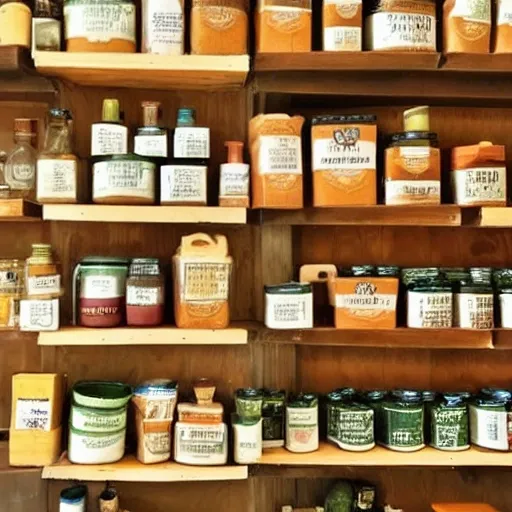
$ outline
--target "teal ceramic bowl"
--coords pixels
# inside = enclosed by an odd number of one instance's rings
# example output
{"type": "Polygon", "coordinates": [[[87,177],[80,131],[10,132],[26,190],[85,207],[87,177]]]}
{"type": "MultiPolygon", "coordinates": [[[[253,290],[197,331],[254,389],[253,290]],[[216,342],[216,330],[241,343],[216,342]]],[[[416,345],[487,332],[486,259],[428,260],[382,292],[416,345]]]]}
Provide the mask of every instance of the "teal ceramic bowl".
{"type": "Polygon", "coordinates": [[[125,406],[129,401],[132,395],[132,390],[129,385],[117,382],[103,381],[79,381],[73,388],[73,399],[76,404],[81,406],[102,409],[119,409],[125,406]]]}

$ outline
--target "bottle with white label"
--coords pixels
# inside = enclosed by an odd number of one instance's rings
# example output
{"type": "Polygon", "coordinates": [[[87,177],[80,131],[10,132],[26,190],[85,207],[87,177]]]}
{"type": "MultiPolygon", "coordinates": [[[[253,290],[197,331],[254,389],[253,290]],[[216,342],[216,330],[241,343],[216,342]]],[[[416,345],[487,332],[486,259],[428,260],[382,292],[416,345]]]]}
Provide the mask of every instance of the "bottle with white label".
{"type": "Polygon", "coordinates": [[[181,108],[178,110],[177,125],[173,134],[173,151],[171,165],[161,166],[161,205],[207,205],[207,185],[208,163],[210,156],[210,128],[196,126],[195,110],[190,108],[181,108]]]}
{"type": "Polygon", "coordinates": [[[228,141],[224,144],[228,149],[228,154],[227,163],[220,165],[220,173],[219,206],[238,207],[248,208],[250,204],[249,197],[249,187],[250,165],[243,162],[243,150],[244,144],[240,141],[228,141]]]}
{"type": "Polygon", "coordinates": [[[78,199],[78,158],[73,152],[71,144],[72,126],[72,117],[69,109],[50,109],[44,147],[38,158],[37,164],[36,193],[37,201],[41,203],[76,203],[78,199]]]}
{"type": "Polygon", "coordinates": [[[168,155],[168,134],[167,129],[158,126],[161,105],[160,102],[146,101],[141,104],[142,110],[143,126],[138,128],[134,141],[134,153],[142,156],[151,157],[156,163],[163,164],[168,155]]]}
{"type": "Polygon", "coordinates": [[[120,107],[118,99],[103,99],[102,121],[91,126],[91,156],[98,156],[118,154],[126,154],[128,151],[128,128],[122,124],[120,116],[120,107]]]}

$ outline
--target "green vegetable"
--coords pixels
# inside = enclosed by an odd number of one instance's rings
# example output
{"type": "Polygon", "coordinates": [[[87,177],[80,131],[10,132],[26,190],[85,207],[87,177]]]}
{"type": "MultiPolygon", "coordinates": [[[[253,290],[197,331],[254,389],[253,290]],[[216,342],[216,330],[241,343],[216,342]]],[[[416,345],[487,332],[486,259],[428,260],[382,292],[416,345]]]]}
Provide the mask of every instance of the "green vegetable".
{"type": "Polygon", "coordinates": [[[341,481],[336,483],[327,496],[324,507],[326,512],[352,512],[354,503],[355,495],[353,487],[351,483],[347,481],[341,481]]]}

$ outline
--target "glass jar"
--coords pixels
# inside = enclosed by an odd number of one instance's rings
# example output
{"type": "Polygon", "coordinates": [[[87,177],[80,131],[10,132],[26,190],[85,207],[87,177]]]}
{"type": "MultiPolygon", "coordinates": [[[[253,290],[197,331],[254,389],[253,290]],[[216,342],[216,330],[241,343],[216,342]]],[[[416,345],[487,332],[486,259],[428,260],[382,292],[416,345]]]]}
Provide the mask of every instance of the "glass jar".
{"type": "Polygon", "coordinates": [[[271,448],[284,446],[284,414],[286,395],[286,390],[263,389],[263,396],[262,412],[263,420],[263,448],[271,448]]]}
{"type": "Polygon", "coordinates": [[[291,395],[286,406],[286,449],[292,452],[301,453],[313,452],[319,449],[318,405],[318,398],[316,394],[307,394],[301,393],[297,395],[291,395]]]}
{"type": "Polygon", "coordinates": [[[126,282],[126,303],[127,325],[132,326],[156,326],[162,324],[164,316],[165,284],[164,276],[160,271],[159,259],[149,258],[139,258],[131,261],[128,278],[126,282]]]}
{"type": "Polygon", "coordinates": [[[25,264],[22,260],[14,259],[4,259],[0,261],[0,328],[17,328],[19,325],[19,302],[24,291],[24,282],[25,264]]]}
{"type": "Polygon", "coordinates": [[[235,394],[235,398],[236,412],[241,423],[244,424],[251,425],[260,421],[262,416],[262,411],[263,395],[260,390],[251,388],[246,388],[242,389],[238,389],[235,394]]]}
{"type": "Polygon", "coordinates": [[[467,392],[460,392],[458,393],[445,393],[432,404],[431,411],[430,434],[430,445],[437,449],[447,451],[460,451],[469,449],[469,420],[468,407],[467,403],[471,395],[467,392]]]}
{"type": "Polygon", "coordinates": [[[418,391],[406,390],[395,390],[391,394],[382,404],[382,422],[378,427],[381,431],[379,437],[381,443],[386,447],[394,451],[409,452],[417,451],[425,447],[424,434],[424,406],[422,393],[418,391]]]}

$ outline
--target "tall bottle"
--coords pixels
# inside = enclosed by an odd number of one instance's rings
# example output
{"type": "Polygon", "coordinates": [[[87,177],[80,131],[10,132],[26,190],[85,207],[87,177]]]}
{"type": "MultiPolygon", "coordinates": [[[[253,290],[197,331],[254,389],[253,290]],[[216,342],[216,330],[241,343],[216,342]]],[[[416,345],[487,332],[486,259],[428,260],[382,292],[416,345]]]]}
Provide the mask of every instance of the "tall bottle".
{"type": "Polygon", "coordinates": [[[60,51],[61,45],[61,25],[63,6],[63,0],[35,0],[34,5],[34,10],[32,18],[32,55],[36,51],[60,51]]]}
{"type": "Polygon", "coordinates": [[[97,156],[117,154],[126,154],[128,151],[128,128],[122,124],[120,116],[120,107],[118,99],[103,99],[102,121],[98,123],[94,123],[91,128],[91,156],[97,156]]]}
{"type": "Polygon", "coordinates": [[[187,205],[207,205],[207,181],[208,161],[210,157],[210,128],[196,127],[195,110],[190,108],[180,108],[178,112],[177,123],[173,136],[173,150],[171,164],[161,167],[161,204],[174,205],[180,204],[187,205]]]}
{"type": "Polygon", "coordinates": [[[14,137],[15,147],[8,155],[5,166],[5,180],[11,191],[11,196],[16,197],[34,197],[37,156],[36,144],[37,140],[37,121],[32,119],[14,119],[14,137]]]}
{"type": "Polygon", "coordinates": [[[134,153],[141,156],[151,157],[157,159],[166,159],[168,155],[168,133],[166,129],[162,128],[158,125],[161,104],[158,102],[146,101],[141,103],[142,109],[143,126],[138,128],[136,136],[134,138],[134,153]]]}
{"type": "Polygon", "coordinates": [[[76,203],[78,199],[78,185],[77,181],[78,171],[78,157],[73,154],[71,142],[72,130],[72,117],[70,111],[65,109],[51,109],[48,118],[48,123],[43,151],[40,153],[37,163],[37,201],[41,203],[76,203]]]}
{"type": "Polygon", "coordinates": [[[228,154],[227,163],[221,164],[220,171],[219,206],[236,207],[240,207],[249,208],[249,177],[250,171],[249,164],[243,163],[243,142],[239,141],[227,141],[225,144],[228,150],[228,154]]]}

